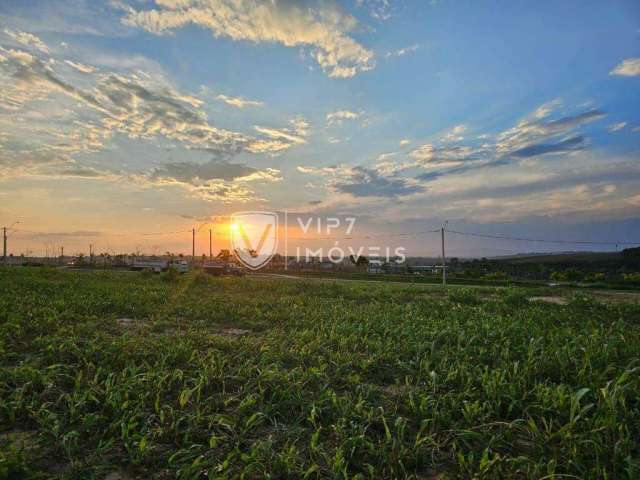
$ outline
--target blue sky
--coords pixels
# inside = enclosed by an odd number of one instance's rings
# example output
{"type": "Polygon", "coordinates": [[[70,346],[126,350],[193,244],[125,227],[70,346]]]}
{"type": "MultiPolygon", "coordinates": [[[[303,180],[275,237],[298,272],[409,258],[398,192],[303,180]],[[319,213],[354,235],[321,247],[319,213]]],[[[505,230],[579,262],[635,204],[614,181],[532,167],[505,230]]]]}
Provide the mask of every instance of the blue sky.
{"type": "MultiPolygon", "coordinates": [[[[350,0],[344,1],[171,0],[91,2],[89,0],[2,2],[0,8],[0,222],[7,225],[18,219],[25,230],[50,232],[47,237],[16,233],[13,244],[17,250],[43,250],[45,243],[66,243],[78,249],[90,241],[111,249],[188,249],[189,242],[179,236],[145,237],[140,233],[182,230],[236,210],[285,210],[313,215],[355,215],[362,232],[407,232],[436,227],[445,220],[460,230],[573,239],[639,241],[640,226],[640,3],[632,1],[580,1],[546,2],[350,0]]],[[[461,256],[584,247],[471,241],[452,244],[461,256]]],[[[412,254],[435,254],[438,242],[408,237],[405,247],[412,254]]]]}

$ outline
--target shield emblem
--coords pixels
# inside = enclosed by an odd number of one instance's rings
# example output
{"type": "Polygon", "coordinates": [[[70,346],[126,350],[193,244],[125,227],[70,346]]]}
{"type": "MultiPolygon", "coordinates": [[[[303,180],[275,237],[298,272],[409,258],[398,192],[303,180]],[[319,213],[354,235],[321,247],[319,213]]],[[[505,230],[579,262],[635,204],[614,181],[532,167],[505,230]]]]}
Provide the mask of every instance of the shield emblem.
{"type": "Polygon", "coordinates": [[[237,259],[246,267],[253,270],[258,270],[267,264],[276,252],[277,244],[278,218],[277,213],[267,212],[238,212],[231,215],[231,228],[230,235],[233,251],[237,259]]]}

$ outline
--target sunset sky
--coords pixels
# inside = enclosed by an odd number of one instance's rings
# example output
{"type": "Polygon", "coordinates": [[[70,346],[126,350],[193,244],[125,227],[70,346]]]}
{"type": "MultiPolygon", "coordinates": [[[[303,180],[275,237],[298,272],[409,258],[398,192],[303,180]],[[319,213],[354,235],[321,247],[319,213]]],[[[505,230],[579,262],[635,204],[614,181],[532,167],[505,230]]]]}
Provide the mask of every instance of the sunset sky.
{"type": "MultiPolygon", "coordinates": [[[[0,3],[0,225],[19,224],[9,240],[13,254],[64,244],[67,252],[86,251],[90,242],[100,250],[191,251],[189,229],[201,227],[197,250],[208,252],[208,223],[224,224],[226,216],[235,211],[260,210],[319,216],[356,216],[355,234],[389,234],[436,229],[446,219],[453,230],[540,238],[640,242],[640,1],[563,1],[349,0],[345,1],[169,0],[60,1],[5,0],[0,3]]],[[[509,254],[520,251],[577,250],[586,246],[494,241],[464,237],[452,238],[452,253],[460,256],[509,254]]],[[[392,241],[418,256],[439,251],[439,236],[415,235],[392,241]]],[[[220,227],[216,245],[227,241],[220,227]]]]}

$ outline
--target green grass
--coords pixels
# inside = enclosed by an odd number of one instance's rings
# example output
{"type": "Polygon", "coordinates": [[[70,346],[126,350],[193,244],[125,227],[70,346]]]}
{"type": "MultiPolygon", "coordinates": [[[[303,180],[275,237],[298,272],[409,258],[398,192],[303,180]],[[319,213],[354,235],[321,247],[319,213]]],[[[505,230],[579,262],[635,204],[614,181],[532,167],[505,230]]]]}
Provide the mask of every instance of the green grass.
{"type": "Polygon", "coordinates": [[[582,295],[566,305],[534,304],[526,299],[534,292],[520,289],[427,289],[418,286],[236,278],[211,278],[197,272],[179,278],[125,273],[74,273],[32,269],[0,269],[0,478],[104,478],[115,470],[131,478],[425,478],[577,478],[634,479],[640,477],[640,306],[628,304],[605,305],[582,295]]]}

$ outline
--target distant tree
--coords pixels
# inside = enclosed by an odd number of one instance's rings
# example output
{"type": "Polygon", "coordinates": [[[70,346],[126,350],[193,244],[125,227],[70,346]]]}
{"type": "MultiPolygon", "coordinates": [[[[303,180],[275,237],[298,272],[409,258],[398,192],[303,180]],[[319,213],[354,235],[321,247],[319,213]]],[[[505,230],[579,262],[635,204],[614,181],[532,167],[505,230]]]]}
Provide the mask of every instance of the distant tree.
{"type": "Polygon", "coordinates": [[[484,279],[491,280],[508,280],[510,276],[506,273],[501,271],[497,271],[495,272],[488,273],[483,276],[484,279]]]}
{"type": "Polygon", "coordinates": [[[632,268],[640,268],[640,246],[635,248],[631,248],[625,249],[622,252],[623,263],[625,267],[632,268]]]}
{"type": "Polygon", "coordinates": [[[632,272],[634,273],[629,273],[623,274],[623,278],[625,282],[636,284],[640,284],[640,272],[632,272]]]}
{"type": "Polygon", "coordinates": [[[555,271],[551,273],[550,278],[552,281],[557,282],[564,282],[569,280],[565,272],[563,272],[555,271]]]}
{"type": "Polygon", "coordinates": [[[369,260],[364,256],[359,256],[356,261],[356,265],[359,266],[365,266],[369,264],[369,260]]]}
{"type": "Polygon", "coordinates": [[[577,269],[573,268],[569,268],[564,272],[569,281],[578,281],[583,279],[585,274],[581,271],[577,269]]]}
{"type": "Polygon", "coordinates": [[[605,281],[605,274],[601,272],[595,272],[585,276],[584,280],[588,282],[601,282],[605,281]]]}
{"type": "Polygon", "coordinates": [[[225,262],[228,262],[232,255],[228,249],[221,249],[216,258],[225,262]]]}

